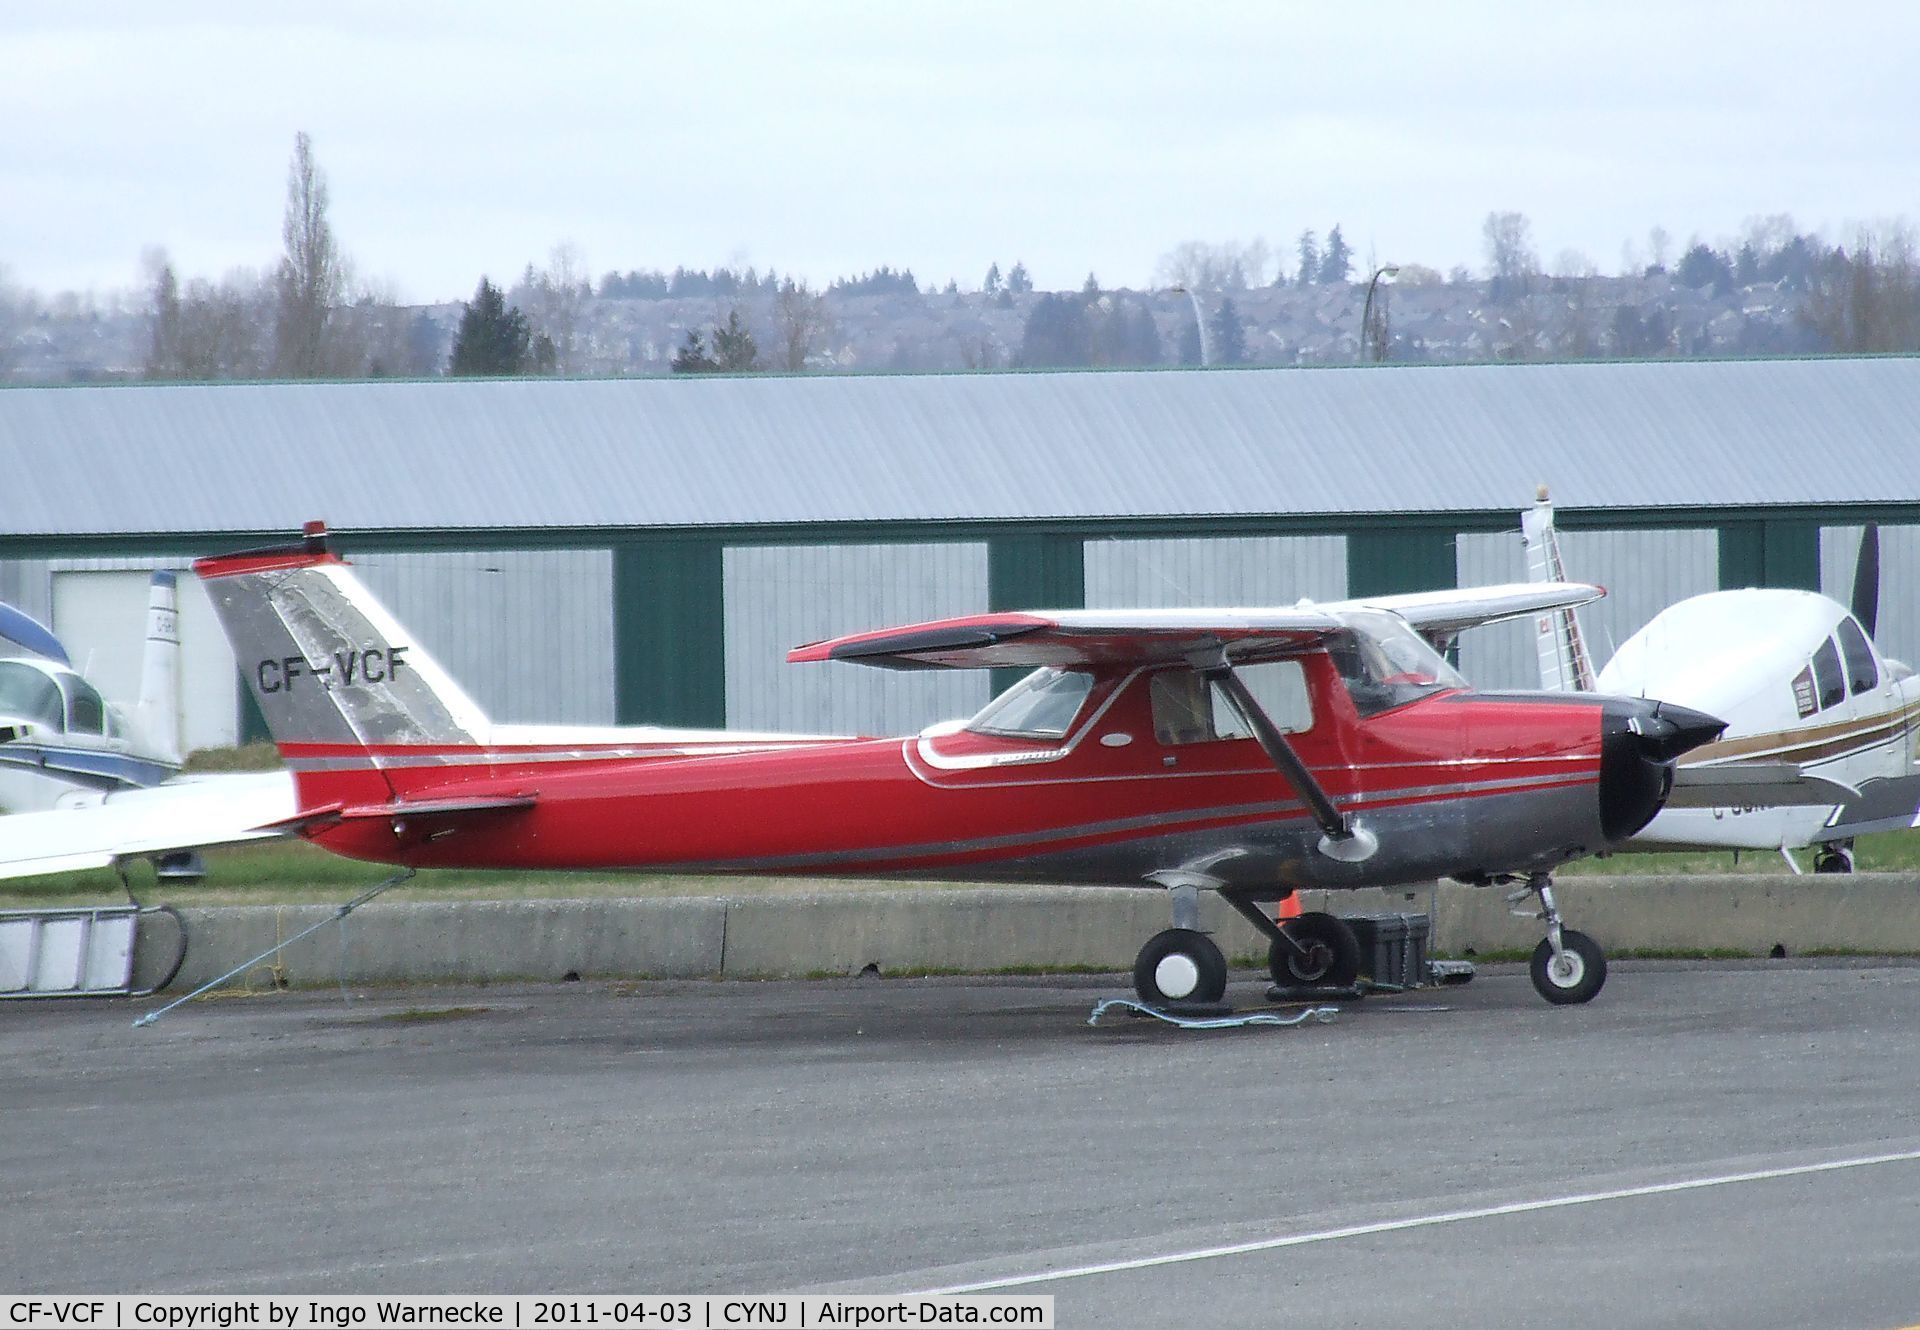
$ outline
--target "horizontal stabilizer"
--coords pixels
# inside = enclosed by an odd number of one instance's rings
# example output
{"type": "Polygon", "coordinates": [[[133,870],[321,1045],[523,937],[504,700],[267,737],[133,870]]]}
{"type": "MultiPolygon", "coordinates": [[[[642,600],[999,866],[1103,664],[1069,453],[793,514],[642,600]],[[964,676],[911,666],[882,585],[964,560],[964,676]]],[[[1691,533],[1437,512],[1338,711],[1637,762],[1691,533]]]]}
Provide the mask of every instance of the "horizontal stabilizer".
{"type": "Polygon", "coordinates": [[[523,810],[534,806],[536,799],[531,795],[506,795],[393,801],[379,804],[331,804],[304,810],[293,816],[277,820],[264,830],[297,832],[318,824],[373,820],[398,821],[414,818],[458,817],[523,810]]]}
{"type": "Polygon", "coordinates": [[[269,838],[279,834],[271,825],[294,806],[294,787],[289,773],[280,771],[183,777],[158,786],[111,793],[88,806],[15,814],[0,819],[0,879],[105,867],[120,859],[208,848],[269,838]]]}
{"type": "Polygon", "coordinates": [[[1830,806],[1842,804],[1858,796],[1858,791],[1842,783],[1807,773],[1798,764],[1753,762],[1712,765],[1682,765],[1675,772],[1674,788],[1665,806],[1677,808],[1830,806]]]}

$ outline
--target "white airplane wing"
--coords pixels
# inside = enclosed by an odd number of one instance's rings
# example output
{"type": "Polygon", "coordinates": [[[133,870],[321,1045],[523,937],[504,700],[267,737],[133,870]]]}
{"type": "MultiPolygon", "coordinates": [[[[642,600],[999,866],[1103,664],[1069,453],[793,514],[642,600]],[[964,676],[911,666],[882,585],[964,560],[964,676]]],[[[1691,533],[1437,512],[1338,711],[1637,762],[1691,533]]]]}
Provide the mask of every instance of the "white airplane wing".
{"type": "Polygon", "coordinates": [[[1467,629],[1587,604],[1606,595],[1603,588],[1591,584],[1559,581],[1542,581],[1402,594],[1350,600],[1321,607],[1335,613],[1354,607],[1387,610],[1404,618],[1413,629],[1430,638],[1450,638],[1467,629]]]}
{"type": "Polygon", "coordinates": [[[157,786],[106,794],[97,804],[0,817],[0,880],[104,867],[122,858],[220,846],[286,834],[268,825],[295,817],[296,801],[290,772],[278,771],[180,777],[157,786]]]}
{"type": "Polygon", "coordinates": [[[1920,827],[1920,774],[1864,781],[1856,797],[1842,801],[1827,825],[1813,838],[1818,842],[1841,840],[1871,833],[1920,827]]]}
{"type": "Polygon", "coordinates": [[[1538,584],[1521,583],[1269,608],[1085,609],[991,613],[910,625],[807,644],[788,653],[789,662],[839,660],[897,669],[1016,667],[1177,661],[1207,647],[1221,647],[1239,663],[1302,653],[1345,628],[1339,615],[1354,610],[1385,610],[1398,616],[1428,639],[1447,639],[1463,629],[1599,598],[1604,592],[1594,585],[1566,583],[1538,584]]]}

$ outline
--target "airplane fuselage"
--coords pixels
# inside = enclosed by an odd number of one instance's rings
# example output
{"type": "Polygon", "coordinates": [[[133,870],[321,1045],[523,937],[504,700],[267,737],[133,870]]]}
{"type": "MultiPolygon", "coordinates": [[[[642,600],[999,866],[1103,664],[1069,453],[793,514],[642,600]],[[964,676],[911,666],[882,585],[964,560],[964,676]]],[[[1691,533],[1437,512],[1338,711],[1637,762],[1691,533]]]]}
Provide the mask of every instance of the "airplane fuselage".
{"type": "MultiPolygon", "coordinates": [[[[1855,788],[1915,772],[1914,727],[1920,723],[1920,681],[1898,662],[1887,661],[1840,603],[1809,591],[1748,589],[1696,596],[1668,608],[1621,646],[1597,678],[1599,691],[1656,697],[1713,712],[1729,723],[1722,737],[1685,755],[1683,766],[1762,761],[1796,763],[1808,772],[1855,788]]],[[[1635,839],[1636,848],[1697,847],[1759,849],[1804,846],[1819,840],[1834,810],[1831,806],[1664,808],[1635,839]]]]}
{"type": "Polygon", "coordinates": [[[1342,887],[1540,870],[1611,846],[1645,823],[1666,793],[1665,768],[1642,757],[1628,733],[1630,703],[1556,694],[1441,693],[1362,719],[1322,654],[1305,662],[1315,712],[1312,726],[1290,736],[1298,755],[1342,811],[1379,841],[1365,862],[1347,862],[1321,851],[1322,828],[1252,738],[1173,743],[1157,731],[1148,695],[1154,668],[1101,670],[1067,732],[1051,739],[941,727],[913,738],[744,743],[733,737],[639,749],[629,746],[390,745],[368,752],[349,745],[285,744],[306,807],[379,805],[440,797],[532,796],[530,807],[482,819],[440,814],[316,822],[305,834],[335,853],[418,866],[469,866],[1137,884],[1154,872],[1186,868],[1238,888],[1342,887]]]}

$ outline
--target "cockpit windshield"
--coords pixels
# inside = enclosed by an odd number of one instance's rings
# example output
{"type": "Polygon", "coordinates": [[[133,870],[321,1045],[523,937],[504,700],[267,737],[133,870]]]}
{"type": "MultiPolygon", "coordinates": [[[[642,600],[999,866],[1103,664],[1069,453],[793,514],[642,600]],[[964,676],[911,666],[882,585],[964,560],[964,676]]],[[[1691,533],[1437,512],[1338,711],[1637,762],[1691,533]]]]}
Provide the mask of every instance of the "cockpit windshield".
{"type": "Polygon", "coordinates": [[[55,729],[65,729],[65,706],[60,692],[53,680],[34,666],[15,661],[0,661],[0,715],[43,723],[55,729]]]}
{"type": "Polygon", "coordinates": [[[1092,688],[1092,677],[1089,673],[1048,667],[1034,671],[987,705],[965,727],[971,731],[988,735],[1064,739],[1092,688]]]}
{"type": "Polygon", "coordinates": [[[1339,617],[1352,631],[1329,639],[1328,651],[1361,716],[1371,716],[1437,692],[1468,687],[1465,679],[1399,617],[1382,611],[1344,611],[1339,617]]]}

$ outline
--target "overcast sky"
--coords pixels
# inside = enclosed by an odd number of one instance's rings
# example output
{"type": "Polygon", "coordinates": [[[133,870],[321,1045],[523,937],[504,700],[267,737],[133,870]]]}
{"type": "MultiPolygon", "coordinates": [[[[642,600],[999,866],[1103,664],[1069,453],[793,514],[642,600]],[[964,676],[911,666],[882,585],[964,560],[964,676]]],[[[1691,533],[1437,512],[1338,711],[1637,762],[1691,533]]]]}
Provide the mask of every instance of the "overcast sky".
{"type": "Polygon", "coordinates": [[[754,263],[824,281],[882,263],[977,287],[989,263],[1024,259],[1041,288],[1078,286],[1091,268],[1107,286],[1149,284],[1158,259],[1182,240],[1265,240],[1287,253],[1301,229],[1341,223],[1359,259],[1484,267],[1480,227],[1490,209],[1523,211],[1546,267],[1571,248],[1610,273],[1655,224],[1684,240],[1735,236],[1748,216],[1784,212],[1838,240],[1850,222],[1918,215],[1915,133],[1920,127],[1920,5],[1767,3],[1240,3],[776,3],[360,3],[336,0],[297,20],[282,5],[73,1],[0,7],[0,265],[14,283],[42,290],[133,287],[144,247],[165,245],[184,275],[272,264],[295,131],[307,130],[331,189],[334,230],[358,272],[413,302],[468,297],[482,273],[507,280],[567,240],[589,270],[754,263]]]}

